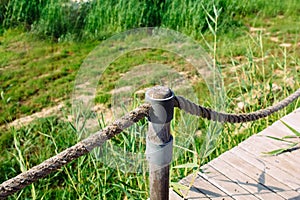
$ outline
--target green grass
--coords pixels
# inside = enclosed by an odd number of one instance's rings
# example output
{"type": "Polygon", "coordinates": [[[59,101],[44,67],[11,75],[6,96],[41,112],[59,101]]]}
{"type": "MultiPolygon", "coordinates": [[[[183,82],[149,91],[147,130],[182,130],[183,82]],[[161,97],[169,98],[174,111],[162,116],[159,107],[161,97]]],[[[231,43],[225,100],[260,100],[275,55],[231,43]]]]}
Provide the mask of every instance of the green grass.
{"type": "MultiPolygon", "coordinates": [[[[177,1],[165,1],[170,6],[156,5],[147,10],[150,4],[147,0],[136,3],[121,1],[116,9],[107,0],[102,8],[98,2],[75,19],[70,15],[64,15],[66,7],[60,7],[52,1],[47,1],[44,7],[38,7],[33,11],[23,5],[24,11],[15,13],[36,13],[33,18],[15,15],[12,8],[17,8],[18,1],[10,1],[11,11],[5,17],[0,14],[0,19],[13,22],[0,28],[0,114],[0,125],[4,125],[16,119],[36,112],[69,100],[74,86],[74,81],[79,68],[86,57],[100,42],[93,39],[102,39],[114,33],[134,27],[148,26],[150,17],[156,19],[153,23],[178,30],[198,39],[198,41],[216,61],[224,79],[226,112],[250,112],[272,105],[298,89],[300,80],[299,37],[299,4],[294,0],[290,0],[280,4],[269,1],[257,0],[237,4],[232,1],[215,1],[217,8],[221,8],[217,29],[208,14],[214,19],[214,8],[208,3],[203,7],[187,1],[181,4],[177,1]],[[70,26],[69,20],[73,19],[79,23],[83,16],[87,16],[82,32],[75,32],[80,26],[70,26]],[[98,22],[96,14],[101,12],[107,17],[98,22]],[[163,10],[165,14],[159,12],[154,16],[153,10],[163,10]],[[135,13],[142,7],[146,13],[135,13]],[[52,12],[60,17],[56,19],[53,18],[52,12]],[[279,46],[284,43],[291,45],[288,47],[279,46]],[[262,28],[255,31],[249,27],[262,28]],[[209,23],[213,29],[209,31],[209,23]],[[130,8],[126,12],[123,8],[130,8]],[[181,12],[183,7],[188,8],[181,12]],[[27,28],[32,29],[28,33],[27,28]]],[[[148,175],[145,168],[139,173],[124,173],[114,166],[110,167],[99,160],[92,153],[82,157],[9,198],[14,199],[34,198],[39,199],[147,199],[149,195],[148,175]]],[[[208,121],[191,117],[176,109],[175,118],[172,122],[172,133],[181,146],[173,148],[176,159],[172,162],[171,181],[176,182],[188,174],[197,171],[199,165],[207,162],[235,146],[248,137],[260,131],[284,115],[299,107],[300,101],[298,100],[286,109],[265,119],[239,125],[225,124],[221,133],[207,138],[208,121]],[[212,151],[208,156],[202,157],[206,151],[212,151]]],[[[78,134],[66,119],[70,109],[67,105],[64,117],[55,116],[39,119],[26,126],[19,128],[1,128],[0,137],[0,183],[35,165],[79,141],[78,134]]],[[[104,72],[98,86],[96,102],[111,106],[111,90],[120,85],[121,78],[125,85],[124,74],[136,66],[146,63],[164,64],[179,72],[187,72],[186,77],[193,79],[195,73],[190,65],[179,56],[160,50],[142,50],[129,53],[118,58],[104,72]]],[[[142,122],[113,139],[106,145],[107,149],[111,145],[120,149],[111,151],[119,155],[118,163],[124,163],[121,153],[130,152],[140,153],[145,150],[145,132],[147,128],[146,120],[142,122]]],[[[192,81],[194,90],[197,94],[200,104],[207,106],[215,106],[201,77],[192,81]]],[[[99,116],[99,124],[103,128],[107,121],[99,116]]],[[[149,80],[153,84],[157,83],[149,80]]]]}
{"type": "Polygon", "coordinates": [[[75,43],[71,42],[61,43],[55,43],[45,40],[41,41],[30,34],[19,30],[7,30],[0,38],[1,45],[0,48],[1,55],[0,62],[0,91],[4,93],[0,106],[1,115],[0,120],[0,124],[7,123],[22,116],[30,114],[40,110],[43,108],[51,106],[60,101],[70,98],[70,94],[74,85],[69,83],[75,80],[76,73],[80,66],[82,61],[97,43],[75,43]]]}
{"type": "Polygon", "coordinates": [[[246,1],[241,3],[233,0],[214,0],[216,1],[204,0],[199,1],[193,0],[182,1],[178,0],[152,1],[148,0],[115,1],[105,0],[96,0],[85,3],[73,3],[68,0],[62,0],[58,1],[48,0],[43,1],[35,0],[28,1],[22,0],[5,0],[0,2],[0,27],[11,28],[21,25],[28,30],[31,30],[43,37],[50,37],[56,41],[71,40],[100,39],[104,39],[118,32],[134,28],[160,26],[180,31],[199,39],[200,33],[209,29],[206,19],[206,13],[214,14],[213,5],[221,9],[220,12],[223,17],[219,19],[219,25],[223,33],[233,29],[245,26],[243,19],[245,17],[255,18],[259,16],[266,18],[282,15],[291,16],[297,16],[299,11],[299,4],[297,0],[290,0],[282,3],[280,2],[257,0],[246,1]]]}
{"type": "MultiPolygon", "coordinates": [[[[34,184],[36,199],[51,199],[55,198],[78,199],[96,198],[101,199],[123,199],[124,196],[131,196],[131,198],[137,199],[141,196],[147,196],[147,185],[143,182],[146,178],[146,172],[139,174],[124,174],[106,166],[91,154],[79,158],[57,172],[50,175],[34,184]]],[[[28,127],[24,127],[18,130],[11,130],[10,133],[14,135],[14,139],[9,141],[12,145],[2,150],[0,171],[6,173],[1,173],[0,179],[4,180],[43,161],[44,159],[49,157],[78,142],[76,133],[69,124],[55,117],[51,117],[46,119],[40,119],[28,127]],[[11,156],[12,160],[4,159],[11,156]],[[20,163],[22,163],[23,168],[20,167],[20,163]],[[41,145],[36,145],[38,143],[41,145]]],[[[29,196],[33,198],[33,186],[29,186],[20,193],[21,197],[29,196]]],[[[12,199],[16,198],[19,195],[15,195],[12,199]]],[[[137,131],[132,129],[131,131],[137,131]]]]}
{"type": "Polygon", "coordinates": [[[293,142],[292,139],[299,139],[300,137],[300,132],[299,132],[285,122],[284,121],[280,121],[294,134],[292,135],[286,135],[280,138],[279,137],[269,136],[267,134],[266,138],[267,137],[270,139],[279,141],[286,144],[287,147],[281,148],[276,149],[268,152],[263,152],[264,154],[271,155],[275,156],[286,152],[290,152],[297,149],[297,145],[299,145],[299,142],[294,140],[293,142]]]}

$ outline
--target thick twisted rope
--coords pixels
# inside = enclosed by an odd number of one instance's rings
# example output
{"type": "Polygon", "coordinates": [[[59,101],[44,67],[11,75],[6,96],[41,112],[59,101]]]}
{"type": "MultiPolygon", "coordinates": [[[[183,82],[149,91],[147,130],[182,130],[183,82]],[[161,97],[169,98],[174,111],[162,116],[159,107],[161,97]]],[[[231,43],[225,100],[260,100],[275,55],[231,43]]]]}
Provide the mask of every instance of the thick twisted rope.
{"type": "Polygon", "coordinates": [[[109,139],[120,133],[125,129],[147,116],[151,107],[150,104],[144,104],[113,123],[113,124],[98,132],[81,141],[75,145],[50,158],[38,165],[32,168],[27,171],[20,174],[15,177],[4,182],[0,186],[0,199],[3,199],[12,194],[20,190],[26,186],[32,183],[58,169],[75,159],[81,156],[90,152],[94,148],[99,146],[109,139]]]}
{"type": "Polygon", "coordinates": [[[275,105],[269,107],[255,112],[242,114],[233,114],[218,112],[213,110],[194,103],[184,98],[185,97],[177,96],[175,98],[175,106],[193,115],[199,116],[210,120],[221,122],[237,123],[253,121],[266,117],[282,109],[291,103],[295,100],[300,97],[300,89],[298,89],[298,90],[286,98],[275,105]]]}

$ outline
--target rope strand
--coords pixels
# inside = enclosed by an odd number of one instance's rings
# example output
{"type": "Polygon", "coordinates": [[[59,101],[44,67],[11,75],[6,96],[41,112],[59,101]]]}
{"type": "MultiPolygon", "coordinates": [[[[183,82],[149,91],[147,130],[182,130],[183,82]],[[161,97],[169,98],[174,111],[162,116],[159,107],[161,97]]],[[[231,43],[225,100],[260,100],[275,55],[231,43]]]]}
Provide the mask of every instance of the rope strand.
{"type": "Polygon", "coordinates": [[[177,107],[193,115],[199,116],[207,119],[220,122],[239,123],[253,121],[266,117],[282,109],[293,102],[295,100],[300,97],[300,89],[298,89],[298,90],[286,98],[275,105],[269,107],[255,112],[242,114],[232,114],[220,112],[215,111],[209,108],[204,107],[200,105],[198,105],[181,96],[176,96],[175,99],[175,107],[177,107]]]}

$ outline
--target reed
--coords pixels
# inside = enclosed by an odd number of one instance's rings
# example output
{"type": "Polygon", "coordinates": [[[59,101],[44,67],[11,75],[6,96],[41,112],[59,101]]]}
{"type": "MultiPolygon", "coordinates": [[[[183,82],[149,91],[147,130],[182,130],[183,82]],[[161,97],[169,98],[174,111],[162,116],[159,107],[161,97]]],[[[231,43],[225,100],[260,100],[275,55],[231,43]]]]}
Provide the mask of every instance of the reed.
{"type": "Polygon", "coordinates": [[[221,8],[219,23],[220,30],[225,32],[235,27],[244,26],[240,19],[240,16],[261,14],[267,16],[275,16],[279,14],[296,14],[297,1],[293,0],[286,2],[272,2],[260,0],[239,2],[231,0],[214,0],[216,1],[204,0],[199,1],[193,0],[165,0],[161,1],[139,0],[133,0],[129,1],[125,0],[116,1],[106,0],[99,0],[81,1],[77,2],[68,0],[61,0],[57,1],[53,0],[4,0],[0,2],[0,18],[1,26],[5,28],[11,28],[17,26],[23,26],[29,30],[33,30],[41,36],[46,37],[51,37],[57,40],[67,40],[98,39],[102,40],[115,33],[134,28],[152,26],[161,26],[180,31],[199,39],[201,33],[209,30],[209,26],[205,18],[207,14],[214,15],[213,5],[218,8],[221,8]]]}

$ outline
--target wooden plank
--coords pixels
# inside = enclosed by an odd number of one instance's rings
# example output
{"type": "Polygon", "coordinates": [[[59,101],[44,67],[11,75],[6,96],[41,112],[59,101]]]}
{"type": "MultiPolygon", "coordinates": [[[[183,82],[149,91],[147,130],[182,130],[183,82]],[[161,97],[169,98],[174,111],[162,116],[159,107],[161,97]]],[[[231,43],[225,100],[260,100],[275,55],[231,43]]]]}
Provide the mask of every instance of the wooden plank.
{"type": "MultiPolygon", "coordinates": [[[[298,165],[298,161],[300,158],[300,149],[299,144],[297,147],[292,149],[291,151],[285,152],[279,155],[273,157],[284,158],[290,162],[297,166],[298,165]]],[[[265,138],[267,139],[268,146],[270,147],[269,151],[278,149],[280,148],[284,148],[288,147],[289,143],[269,138],[265,138]]],[[[265,131],[262,136],[262,137],[267,136],[275,136],[280,138],[289,135],[293,135],[285,131],[279,130],[273,127],[271,127],[270,131],[266,133],[265,131]]],[[[294,138],[292,139],[287,139],[292,142],[300,143],[300,141],[298,138],[294,138]]]]}
{"type": "Polygon", "coordinates": [[[252,194],[260,198],[261,199],[269,199],[280,200],[284,200],[284,198],[275,193],[268,188],[263,185],[259,184],[258,182],[236,169],[231,165],[219,159],[214,159],[216,160],[211,161],[208,165],[214,168],[220,172],[226,175],[231,180],[236,182],[242,187],[248,191],[252,194]]]}
{"type": "MultiPolygon", "coordinates": [[[[259,135],[269,135],[279,137],[283,137],[288,135],[293,136],[295,136],[295,134],[287,127],[280,121],[277,121],[277,122],[263,131],[258,134],[259,135]]],[[[296,129],[298,127],[291,123],[287,123],[287,124],[296,129]]],[[[295,141],[297,141],[296,139],[295,141]]]]}
{"type": "Polygon", "coordinates": [[[284,117],[280,120],[277,121],[267,128],[258,134],[261,135],[268,135],[269,133],[274,136],[275,135],[278,137],[282,137],[288,135],[295,135],[292,131],[287,128],[281,121],[285,122],[286,123],[295,129],[299,132],[300,132],[300,128],[299,124],[300,120],[300,108],[295,111],[284,117]]]}
{"type": "MultiPolygon", "coordinates": [[[[266,161],[262,160],[261,160],[254,155],[242,148],[234,148],[231,152],[240,158],[261,170],[273,177],[282,183],[286,184],[287,185],[293,189],[296,190],[300,188],[300,183],[299,179],[292,175],[275,166],[270,166],[266,161]]],[[[240,146],[241,145],[237,146],[240,147],[240,146]]]]}
{"type": "MultiPolygon", "coordinates": [[[[281,120],[285,122],[296,129],[296,130],[300,132],[300,128],[299,124],[300,120],[300,108],[298,109],[297,110],[282,118],[281,120]]],[[[281,123],[279,120],[278,123],[281,123]]]]}
{"type": "MultiPolygon", "coordinates": [[[[280,122],[277,122],[278,126],[270,127],[270,128],[269,132],[262,132],[262,135],[267,136],[267,135],[271,136],[282,137],[289,135],[295,136],[294,135],[296,134],[294,134],[285,126],[280,122]]],[[[292,151],[286,152],[282,155],[287,155],[291,158],[290,159],[294,161],[296,165],[298,165],[298,161],[300,158],[300,149],[299,144],[296,149],[295,147],[292,151]]],[[[268,141],[274,145],[274,149],[278,148],[287,147],[288,144],[287,143],[274,140],[272,140],[268,141]]],[[[296,142],[300,143],[299,139],[297,138],[295,139],[290,139],[288,140],[296,142]]],[[[292,124],[288,124],[290,125],[294,128],[297,128],[297,126],[292,124]]],[[[298,124],[300,121],[300,120],[296,119],[292,119],[295,121],[298,121],[298,124]]],[[[299,128],[300,126],[298,125],[299,128]]]]}
{"type": "Polygon", "coordinates": [[[169,191],[169,199],[172,200],[181,200],[184,198],[182,198],[175,192],[170,188],[169,191]]]}
{"type": "Polygon", "coordinates": [[[205,165],[201,168],[206,172],[204,173],[200,172],[198,173],[201,177],[220,189],[233,198],[237,200],[257,200],[258,198],[250,193],[235,182],[229,179],[224,175],[218,171],[208,165],[205,165]]]}
{"type": "Polygon", "coordinates": [[[286,147],[286,145],[278,141],[264,137],[255,135],[249,138],[245,141],[244,140],[243,145],[240,145],[240,147],[245,149],[256,156],[263,159],[267,158],[269,162],[274,162],[275,165],[279,165],[283,167],[286,167],[283,165],[290,166],[294,170],[300,173],[300,169],[294,165],[299,163],[293,159],[296,157],[292,157],[290,153],[288,152],[281,154],[277,156],[270,156],[262,153],[266,152],[280,148],[285,147],[286,147]]]}
{"type": "Polygon", "coordinates": [[[228,196],[226,197],[217,197],[209,198],[212,200],[233,200],[233,198],[228,196]]]}
{"type": "Polygon", "coordinates": [[[238,153],[240,148],[236,148],[221,155],[219,158],[223,162],[225,162],[231,165],[236,169],[253,179],[260,184],[261,184],[268,188],[282,197],[286,199],[294,198],[299,196],[299,193],[294,190],[290,187],[279,181],[268,174],[267,175],[265,169],[260,169],[246,161],[237,156],[232,152],[234,152],[238,153]]]}
{"type": "Polygon", "coordinates": [[[197,194],[194,194],[188,193],[188,195],[184,197],[190,199],[191,197],[195,198],[198,194],[200,197],[199,193],[202,193],[205,197],[209,197],[211,199],[216,199],[220,198],[229,199],[233,199],[228,195],[215,186],[210,183],[197,174],[192,174],[188,176],[179,182],[185,185],[192,185],[193,189],[195,189],[197,190],[197,194]]]}
{"type": "Polygon", "coordinates": [[[195,181],[194,175],[189,175],[189,176],[181,180],[180,183],[188,187],[189,188],[188,192],[187,190],[181,190],[181,192],[184,198],[187,199],[209,199],[204,193],[197,189],[200,189],[194,185],[195,181]]]}
{"type": "MultiPolygon", "coordinates": [[[[191,189],[185,199],[210,199],[215,200],[238,199],[279,199],[300,200],[300,169],[299,165],[300,155],[300,149],[289,152],[276,156],[266,156],[261,153],[266,152],[276,149],[286,147],[286,143],[264,137],[268,135],[278,137],[282,137],[288,135],[294,135],[282,122],[278,121],[258,134],[251,137],[233,149],[221,155],[220,157],[201,167],[206,173],[199,172],[197,177],[191,175],[180,181],[185,185],[192,185],[191,189]]],[[[300,108],[289,115],[282,118],[282,120],[300,132],[300,108]]]]}
{"type": "Polygon", "coordinates": [[[273,145],[272,146],[272,141],[266,141],[266,138],[261,137],[256,135],[249,138],[240,145],[239,146],[239,147],[244,149],[258,158],[265,161],[273,166],[275,166],[300,179],[300,168],[297,166],[299,163],[293,159],[293,157],[289,155],[289,152],[285,153],[286,154],[281,154],[277,156],[270,156],[262,155],[262,152],[265,152],[273,150],[277,147],[273,145]]]}

